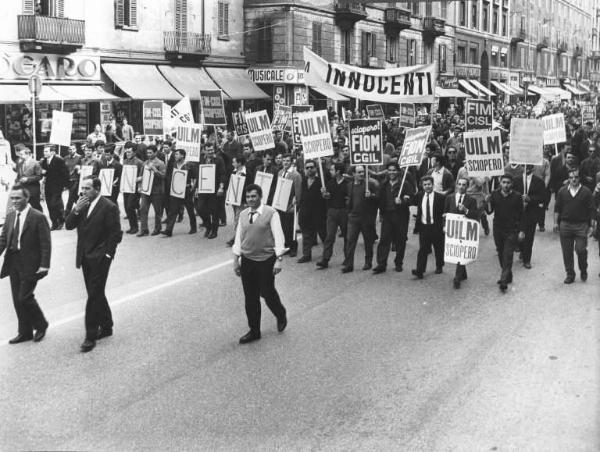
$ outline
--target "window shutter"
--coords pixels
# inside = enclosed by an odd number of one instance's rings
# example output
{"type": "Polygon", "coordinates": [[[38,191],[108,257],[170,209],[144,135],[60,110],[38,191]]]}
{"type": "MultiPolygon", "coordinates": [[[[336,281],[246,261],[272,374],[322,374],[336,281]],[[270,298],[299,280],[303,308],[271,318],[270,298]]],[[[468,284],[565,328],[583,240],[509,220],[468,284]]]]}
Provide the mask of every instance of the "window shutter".
{"type": "Polygon", "coordinates": [[[129,26],[133,27],[137,27],[138,23],[137,16],[137,0],[129,0],[130,16],[129,14],[130,20],[129,26]]]}
{"type": "Polygon", "coordinates": [[[217,18],[217,32],[218,36],[222,36],[223,34],[223,4],[220,0],[218,3],[217,18]]]}
{"type": "Polygon", "coordinates": [[[175,0],[175,30],[183,33],[187,32],[187,0],[175,0]]]}
{"type": "Polygon", "coordinates": [[[322,39],[321,41],[322,33],[322,27],[321,23],[313,22],[312,25],[312,50],[317,54],[321,56],[322,54],[322,39]]]}
{"type": "Polygon", "coordinates": [[[345,31],[341,31],[340,35],[341,37],[340,42],[341,40],[340,51],[340,60],[344,63],[349,63],[349,61],[346,61],[345,57],[346,53],[346,40],[347,36],[345,31]]]}
{"type": "Polygon", "coordinates": [[[361,65],[364,66],[368,65],[368,33],[363,31],[362,33],[361,31],[361,65]]]}
{"type": "Polygon", "coordinates": [[[223,10],[223,25],[224,35],[227,36],[229,35],[228,28],[228,24],[229,20],[228,19],[229,5],[228,3],[224,3],[223,10]]]}
{"type": "Polygon", "coordinates": [[[122,27],[124,24],[124,0],[115,0],[115,27],[122,27]]]}
{"type": "Polygon", "coordinates": [[[34,0],[23,0],[23,14],[26,15],[33,15],[34,13],[34,0]]]}
{"type": "Polygon", "coordinates": [[[377,42],[376,44],[377,38],[377,34],[373,33],[371,35],[371,45],[372,43],[371,52],[371,56],[375,58],[377,57],[377,42]]]}
{"type": "Polygon", "coordinates": [[[60,18],[64,18],[64,0],[56,0],[56,12],[55,10],[56,17],[60,18]]]}

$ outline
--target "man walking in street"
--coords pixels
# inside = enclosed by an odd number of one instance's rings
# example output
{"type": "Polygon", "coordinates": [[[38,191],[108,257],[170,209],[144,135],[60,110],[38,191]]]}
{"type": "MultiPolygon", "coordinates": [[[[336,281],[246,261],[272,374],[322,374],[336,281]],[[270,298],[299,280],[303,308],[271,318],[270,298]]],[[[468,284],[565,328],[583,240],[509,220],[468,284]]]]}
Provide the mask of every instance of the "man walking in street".
{"type": "Polygon", "coordinates": [[[122,238],[118,207],[107,198],[100,196],[101,186],[101,181],[93,176],[87,176],[82,183],[82,195],[66,219],[66,226],[68,230],[77,229],[76,267],[82,269],[88,297],[86,305],[85,318],[86,335],[81,347],[81,352],[89,352],[96,346],[96,340],[113,335],[113,323],[112,314],[105,293],[105,288],[111,263],[115,256],[117,246],[122,238]]]}
{"type": "Polygon", "coordinates": [[[213,193],[200,193],[198,196],[198,210],[206,229],[204,236],[209,239],[213,239],[217,237],[219,225],[219,206],[222,199],[224,203],[226,179],[226,168],[223,159],[215,153],[215,144],[210,141],[205,144],[205,151],[200,160],[200,165],[209,165],[211,164],[215,166],[215,183],[213,193]]]}
{"type": "Polygon", "coordinates": [[[78,197],[80,171],[82,158],[77,152],[77,148],[75,143],[71,143],[69,147],[68,154],[64,159],[69,174],[68,187],[68,199],[65,211],[67,214],[71,210],[78,197]]]}
{"type": "Polygon", "coordinates": [[[44,158],[41,163],[42,172],[45,178],[44,188],[46,203],[52,225],[51,230],[57,230],[61,229],[64,223],[64,206],[62,198],[62,193],[65,187],[67,187],[69,178],[68,170],[64,161],[59,155],[56,155],[56,146],[52,145],[44,148],[44,158]]]}
{"type": "Polygon", "coordinates": [[[322,196],[321,190],[324,185],[317,173],[316,162],[313,160],[305,160],[305,175],[302,181],[301,201],[298,207],[298,220],[300,228],[302,232],[302,255],[297,262],[302,263],[310,262],[312,258],[312,248],[317,242],[317,234],[323,242],[326,236],[326,206],[325,201],[322,196]]]}
{"type": "Polygon", "coordinates": [[[283,332],[287,325],[286,309],[282,304],[278,293],[275,287],[275,277],[281,270],[281,264],[282,256],[285,251],[283,233],[277,211],[269,206],[262,204],[262,191],[259,185],[251,184],[246,189],[246,201],[249,207],[241,213],[233,247],[234,258],[233,263],[234,272],[241,277],[245,298],[245,308],[250,331],[239,339],[240,344],[250,343],[261,338],[260,320],[261,316],[260,296],[264,298],[267,305],[277,319],[277,328],[279,332],[283,332]]]}
{"type": "Polygon", "coordinates": [[[140,222],[140,230],[136,237],[148,236],[149,232],[148,221],[148,216],[150,205],[152,205],[154,212],[154,229],[151,235],[155,236],[160,234],[161,226],[161,221],[165,199],[165,193],[164,180],[166,173],[166,165],[157,156],[157,150],[155,146],[151,145],[146,150],[148,158],[144,164],[144,171],[148,171],[154,173],[150,194],[141,194],[141,205],[139,210],[140,222]]]}
{"type": "Polygon", "coordinates": [[[292,166],[292,159],[291,155],[287,154],[282,157],[282,168],[278,173],[278,178],[292,180],[293,183],[286,211],[281,213],[281,222],[285,239],[285,247],[289,249],[289,257],[296,257],[298,244],[295,238],[295,227],[294,220],[295,210],[301,202],[302,184],[302,177],[292,166]]]}
{"type": "Polygon", "coordinates": [[[130,141],[125,143],[124,148],[124,152],[123,167],[131,166],[135,166],[136,170],[135,189],[135,193],[123,193],[123,202],[126,216],[129,223],[129,229],[125,232],[128,234],[137,234],[139,230],[138,223],[138,217],[137,213],[140,206],[140,200],[139,185],[141,181],[144,166],[144,162],[138,158],[135,153],[135,145],[130,141]]]}
{"type": "Polygon", "coordinates": [[[40,212],[43,212],[40,201],[40,182],[42,179],[42,170],[40,164],[33,158],[31,148],[23,147],[20,153],[21,158],[17,164],[17,173],[16,184],[19,184],[29,192],[29,205],[40,212]]]}
{"type": "Polygon", "coordinates": [[[28,190],[16,184],[12,189],[10,197],[13,208],[7,215],[0,237],[0,256],[6,250],[3,266],[0,275],[0,279],[9,275],[13,301],[18,321],[18,335],[8,342],[14,344],[32,340],[39,342],[44,338],[48,325],[43,313],[36,300],[34,293],[38,280],[47,275],[50,266],[51,250],[51,239],[49,226],[45,216],[40,212],[29,205],[29,194],[28,190]]]}
{"type": "Polygon", "coordinates": [[[171,187],[166,187],[169,201],[166,229],[160,233],[167,237],[171,237],[173,232],[174,226],[181,207],[184,206],[189,217],[190,227],[189,234],[195,234],[197,231],[197,224],[194,206],[194,198],[197,186],[198,170],[198,166],[190,162],[185,162],[186,154],[185,150],[179,149],[174,152],[174,165],[170,175],[173,176],[175,170],[180,171],[187,171],[185,193],[183,198],[171,195],[171,187]]]}

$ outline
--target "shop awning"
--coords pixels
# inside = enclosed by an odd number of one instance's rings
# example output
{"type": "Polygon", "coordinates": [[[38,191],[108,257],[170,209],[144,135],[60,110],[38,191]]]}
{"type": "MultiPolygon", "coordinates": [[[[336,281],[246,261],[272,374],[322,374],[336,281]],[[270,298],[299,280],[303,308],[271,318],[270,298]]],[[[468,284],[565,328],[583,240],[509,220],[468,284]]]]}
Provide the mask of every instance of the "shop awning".
{"type": "Polygon", "coordinates": [[[497,95],[494,93],[477,80],[472,79],[474,80],[469,80],[470,83],[481,91],[483,91],[487,96],[491,97],[495,97],[497,95]]]}
{"type": "Polygon", "coordinates": [[[348,101],[351,100],[347,97],[339,94],[335,91],[325,86],[320,86],[318,87],[314,86],[310,86],[310,90],[311,89],[321,94],[329,99],[336,101],[348,101]]]}
{"type": "MultiPolygon", "coordinates": [[[[184,95],[188,96],[193,100],[200,100],[200,90],[216,90],[220,89],[210,77],[203,68],[187,67],[175,67],[163,65],[156,66],[159,71],[166,79],[173,86],[184,95]]],[[[222,98],[226,99],[229,97],[225,93],[222,98]]]]}
{"type": "Polygon", "coordinates": [[[68,85],[50,85],[50,87],[60,95],[64,97],[64,102],[71,102],[76,101],[83,102],[106,101],[104,100],[117,101],[122,100],[122,99],[104,90],[101,86],[95,85],[68,85]]]}
{"type": "Polygon", "coordinates": [[[578,88],[571,85],[565,84],[565,89],[575,95],[582,95],[586,94],[586,92],[578,88]]]}
{"type": "Polygon", "coordinates": [[[206,68],[206,70],[214,82],[228,95],[231,100],[239,100],[266,99],[271,97],[258,87],[250,78],[246,70],[241,68],[206,68]]]}
{"type": "Polygon", "coordinates": [[[521,88],[517,86],[513,86],[506,84],[504,84],[508,89],[512,91],[515,95],[520,96],[524,96],[524,90],[521,88]]]}
{"type": "Polygon", "coordinates": [[[158,70],[155,65],[104,63],[102,68],[111,80],[123,91],[131,98],[137,100],[178,100],[183,97],[179,92],[174,89],[158,70]]]}
{"type": "MultiPolygon", "coordinates": [[[[62,85],[49,85],[43,85],[43,86],[37,102],[81,102],[107,100],[119,100],[119,98],[105,91],[101,86],[95,85],[72,85],[66,84],[62,85]]],[[[29,103],[31,98],[27,84],[0,84],[0,104],[25,103],[29,103]]]]}
{"type": "Polygon", "coordinates": [[[447,88],[443,88],[436,85],[435,92],[435,96],[439,98],[470,98],[471,96],[457,89],[447,88]]]}
{"type": "Polygon", "coordinates": [[[546,87],[545,89],[553,95],[558,96],[560,96],[561,101],[562,100],[570,100],[572,96],[570,92],[557,87],[546,87]]]}
{"type": "Polygon", "coordinates": [[[553,96],[554,94],[548,91],[546,91],[546,88],[542,88],[538,86],[534,85],[529,85],[527,88],[529,92],[540,95],[541,96],[553,96]]]}
{"type": "Polygon", "coordinates": [[[463,79],[459,79],[458,82],[460,86],[461,86],[470,93],[476,97],[478,97],[484,93],[478,92],[478,91],[475,87],[470,84],[469,81],[463,79]]]}
{"type": "Polygon", "coordinates": [[[588,83],[584,82],[580,82],[578,85],[578,88],[583,91],[587,94],[591,92],[591,89],[588,83]]]}
{"type": "Polygon", "coordinates": [[[492,86],[493,86],[498,90],[508,95],[514,95],[514,92],[510,90],[508,86],[500,82],[495,81],[491,81],[492,86]]]}

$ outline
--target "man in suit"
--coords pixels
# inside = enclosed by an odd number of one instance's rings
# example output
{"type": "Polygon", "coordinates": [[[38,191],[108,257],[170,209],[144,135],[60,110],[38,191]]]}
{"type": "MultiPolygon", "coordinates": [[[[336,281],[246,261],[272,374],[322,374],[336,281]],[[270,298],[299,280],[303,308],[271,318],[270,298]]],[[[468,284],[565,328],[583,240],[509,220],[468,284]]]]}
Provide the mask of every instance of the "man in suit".
{"type": "MultiPolygon", "coordinates": [[[[288,203],[287,211],[280,211],[281,223],[285,239],[285,247],[289,250],[288,257],[295,257],[297,253],[298,243],[295,238],[294,223],[294,210],[301,204],[302,188],[302,177],[292,166],[292,157],[289,153],[282,157],[282,169],[277,173],[277,178],[287,179],[292,180],[293,184],[288,203]]],[[[276,183],[274,178],[273,185],[276,183]]]]}
{"type": "Polygon", "coordinates": [[[198,196],[198,210],[205,227],[206,228],[204,236],[209,239],[213,239],[217,237],[219,225],[219,205],[221,198],[225,198],[226,173],[226,169],[224,161],[220,156],[216,155],[214,142],[208,141],[205,146],[205,151],[200,160],[200,164],[211,164],[215,165],[215,184],[213,193],[200,193],[198,196]]]}
{"type": "Polygon", "coordinates": [[[523,204],[524,210],[522,218],[524,238],[519,244],[520,254],[523,262],[523,266],[527,269],[531,269],[531,261],[533,244],[537,223],[544,208],[544,202],[546,194],[544,181],[533,174],[533,165],[525,165],[525,170],[522,176],[514,179],[514,190],[522,195],[523,204]]]}
{"type": "Polygon", "coordinates": [[[419,248],[416,269],[412,269],[412,274],[418,279],[422,279],[426,269],[428,255],[433,245],[436,263],[435,274],[441,274],[443,270],[444,260],[444,234],[443,230],[444,224],[443,214],[444,212],[445,196],[433,190],[434,180],[432,176],[426,175],[421,178],[421,182],[422,190],[414,198],[413,205],[417,206],[417,220],[419,235],[419,248]]]}
{"type": "Polygon", "coordinates": [[[119,157],[116,156],[114,152],[114,146],[107,146],[104,150],[101,162],[101,169],[114,169],[113,178],[113,183],[111,189],[111,194],[108,198],[118,207],[118,198],[120,191],[120,181],[122,174],[123,169],[122,165],[119,161],[119,157]]]}
{"type": "Polygon", "coordinates": [[[44,188],[46,203],[52,225],[52,230],[57,230],[61,229],[64,223],[64,204],[62,198],[62,192],[68,186],[69,174],[67,167],[62,157],[56,154],[56,145],[44,147],[44,158],[41,163],[42,172],[45,178],[45,183],[44,188]]]}
{"type": "Polygon", "coordinates": [[[305,175],[302,180],[301,184],[302,188],[301,200],[298,206],[298,221],[302,234],[302,255],[297,262],[302,263],[310,262],[312,258],[312,248],[317,242],[317,234],[323,242],[326,237],[326,204],[321,192],[322,188],[325,184],[318,175],[317,164],[314,160],[305,160],[305,175]]]}
{"type": "Polygon", "coordinates": [[[0,275],[0,279],[9,275],[14,306],[18,320],[18,335],[9,341],[10,345],[32,340],[39,342],[44,338],[48,325],[43,313],[35,298],[34,292],[38,280],[44,277],[48,272],[50,266],[51,248],[51,238],[48,223],[44,215],[30,206],[28,190],[16,184],[12,189],[10,197],[14,209],[8,214],[0,236],[0,256],[6,249],[6,254],[0,275]]]}
{"type": "MultiPolygon", "coordinates": [[[[469,180],[465,177],[459,177],[456,184],[456,193],[446,196],[444,211],[446,213],[465,215],[467,218],[479,221],[479,212],[476,199],[466,194],[467,188],[469,184],[469,180]]],[[[467,279],[467,275],[466,266],[461,264],[457,264],[453,284],[455,289],[459,289],[462,281],[467,279]]]]}
{"type": "Polygon", "coordinates": [[[141,203],[139,211],[140,223],[140,232],[135,236],[140,237],[149,235],[148,222],[148,215],[151,204],[155,212],[154,223],[154,229],[152,233],[153,236],[160,234],[161,226],[161,220],[163,212],[165,199],[165,191],[164,180],[166,172],[166,165],[157,156],[157,148],[153,145],[149,145],[146,150],[148,159],[144,163],[144,171],[148,171],[154,173],[150,190],[150,194],[141,194],[141,203]]]}
{"type": "Polygon", "coordinates": [[[17,164],[17,177],[15,183],[19,184],[28,191],[30,195],[29,200],[29,205],[40,212],[43,212],[40,201],[40,182],[42,178],[42,170],[40,165],[33,157],[31,149],[23,147],[20,153],[21,158],[17,164]]]}
{"type": "Polygon", "coordinates": [[[83,180],[81,189],[82,195],[66,219],[66,229],[71,230],[77,228],[76,268],[82,268],[88,298],[86,305],[85,321],[86,333],[85,339],[81,346],[81,352],[89,352],[96,346],[96,340],[113,335],[113,323],[111,311],[105,293],[105,288],[111,263],[114,258],[117,246],[122,237],[122,233],[119,216],[119,211],[115,204],[107,198],[100,196],[101,186],[100,180],[93,176],[88,176],[83,180]]]}

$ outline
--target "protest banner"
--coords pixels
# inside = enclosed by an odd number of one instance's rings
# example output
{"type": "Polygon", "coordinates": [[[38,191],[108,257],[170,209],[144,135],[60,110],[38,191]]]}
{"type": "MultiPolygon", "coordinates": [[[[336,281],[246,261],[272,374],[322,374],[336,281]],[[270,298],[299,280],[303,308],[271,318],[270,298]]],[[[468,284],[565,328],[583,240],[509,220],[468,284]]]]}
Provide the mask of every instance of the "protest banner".
{"type": "Polygon", "coordinates": [[[463,215],[447,213],[445,219],[444,262],[465,265],[477,260],[479,244],[479,240],[480,226],[478,221],[470,219],[463,215]]]}
{"type": "Polygon", "coordinates": [[[255,151],[262,151],[275,148],[269,115],[265,109],[257,112],[253,112],[245,114],[246,122],[248,126],[249,135],[251,139],[253,147],[255,151]]]}
{"type": "Polygon", "coordinates": [[[594,105],[587,103],[581,105],[582,120],[582,124],[586,124],[586,123],[590,122],[595,125],[596,121],[596,109],[595,105],[594,105]]]}
{"type": "Polygon", "coordinates": [[[287,211],[288,206],[293,185],[293,181],[289,179],[278,178],[274,195],[272,203],[272,207],[278,210],[285,212],[287,211]]]}
{"type": "Polygon", "coordinates": [[[150,196],[151,195],[154,177],[154,172],[149,170],[146,166],[143,169],[139,192],[142,194],[150,196]]]}
{"type": "Polygon", "coordinates": [[[84,179],[89,176],[92,176],[94,167],[91,165],[84,165],[80,167],[79,178],[79,184],[78,193],[81,193],[81,187],[83,179],[84,179]]]}
{"type": "Polygon", "coordinates": [[[415,108],[414,104],[400,104],[400,109],[399,126],[407,128],[415,128],[415,108]]]}
{"type": "Polygon", "coordinates": [[[260,186],[262,190],[264,203],[266,203],[268,196],[270,192],[272,183],[275,175],[265,172],[257,171],[254,179],[254,183],[260,186]]]}
{"type": "Polygon", "coordinates": [[[320,110],[313,112],[298,113],[297,116],[303,151],[304,160],[313,159],[333,155],[334,153],[327,110],[320,110]]]}
{"type": "Polygon", "coordinates": [[[216,177],[216,164],[203,164],[199,165],[197,194],[211,194],[215,193],[216,177]]]}
{"type": "MultiPolygon", "coordinates": [[[[226,204],[239,207],[243,203],[245,195],[244,191],[244,187],[246,176],[233,174],[232,173],[229,183],[226,195],[226,204]]],[[[263,196],[266,201],[266,198],[263,191],[263,196]]],[[[268,191],[267,194],[268,197],[268,191]]]]}
{"type": "Polygon", "coordinates": [[[382,129],[382,124],[380,120],[372,119],[358,119],[349,121],[350,142],[350,159],[351,165],[383,165],[382,129]]]}
{"type": "Polygon", "coordinates": [[[511,118],[510,137],[509,163],[514,164],[522,164],[541,165],[543,162],[543,128],[542,123],[539,119],[511,118]]]}
{"type": "Polygon", "coordinates": [[[202,135],[203,126],[201,124],[191,123],[184,125],[179,125],[177,128],[177,149],[183,149],[186,153],[186,160],[193,162],[200,162],[200,155],[202,135]]]}
{"type": "Polygon", "coordinates": [[[235,132],[239,137],[244,136],[249,134],[247,124],[244,116],[245,116],[243,112],[232,112],[232,120],[235,132]]]}
{"type": "Polygon", "coordinates": [[[170,189],[170,196],[182,199],[185,198],[188,171],[180,169],[174,168],[172,173],[170,189]]]}
{"type": "Polygon", "coordinates": [[[111,196],[114,177],[114,168],[104,168],[100,169],[98,177],[101,183],[101,189],[100,196],[111,196]]]}
{"type": "Polygon", "coordinates": [[[313,105],[292,105],[292,121],[293,141],[294,145],[301,145],[301,141],[298,120],[297,115],[301,113],[308,112],[313,112],[313,105]]]}
{"type": "Polygon", "coordinates": [[[566,131],[564,115],[563,113],[558,113],[556,114],[548,115],[541,118],[543,130],[543,137],[544,145],[548,145],[566,142],[566,131]]]}
{"type": "Polygon", "coordinates": [[[543,114],[546,108],[547,100],[542,96],[534,106],[532,110],[535,116],[538,117],[543,114]]]}
{"type": "Polygon", "coordinates": [[[425,153],[425,148],[431,130],[431,126],[420,127],[411,129],[407,129],[401,153],[398,162],[401,168],[420,165],[425,153]]]}
{"type": "Polygon", "coordinates": [[[143,127],[144,135],[152,135],[161,136],[164,134],[163,113],[163,101],[143,101],[143,127]]]}
{"type": "Polygon", "coordinates": [[[492,130],[493,112],[493,106],[491,101],[468,99],[466,100],[465,115],[465,131],[479,130],[481,129],[488,130],[492,130]]]}
{"type": "Polygon", "coordinates": [[[377,119],[383,120],[385,117],[382,106],[379,104],[375,104],[371,105],[367,105],[366,107],[367,113],[368,118],[377,119]]]}
{"type": "Polygon", "coordinates": [[[498,130],[489,131],[483,130],[468,132],[464,132],[465,156],[465,166],[468,172],[468,177],[487,177],[500,176],[504,174],[504,165],[502,149],[501,132],[498,130]]]}
{"type": "Polygon", "coordinates": [[[221,90],[200,90],[200,103],[201,107],[202,123],[207,126],[226,126],[227,124],[221,90]]]}
{"type": "Polygon", "coordinates": [[[52,115],[52,126],[50,136],[49,143],[64,146],[70,146],[71,142],[72,127],[73,121],[73,113],[53,110],[52,115]]]}
{"type": "Polygon", "coordinates": [[[289,121],[291,121],[291,107],[284,105],[280,105],[278,109],[274,113],[272,125],[272,130],[277,131],[283,131],[286,127],[289,121]]]}
{"type": "Polygon", "coordinates": [[[171,129],[176,129],[180,125],[186,125],[194,122],[193,113],[189,96],[185,96],[174,106],[170,108],[170,123],[171,129]]]}
{"type": "Polygon", "coordinates": [[[120,193],[136,193],[137,169],[137,165],[123,165],[120,183],[120,193]]]}
{"type": "Polygon", "coordinates": [[[435,87],[437,83],[437,63],[432,63],[424,65],[398,68],[370,69],[344,64],[328,62],[304,46],[304,81],[307,86],[332,90],[339,94],[350,98],[381,103],[388,103],[392,98],[395,103],[432,103],[435,99],[435,87]]]}

